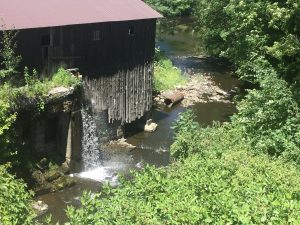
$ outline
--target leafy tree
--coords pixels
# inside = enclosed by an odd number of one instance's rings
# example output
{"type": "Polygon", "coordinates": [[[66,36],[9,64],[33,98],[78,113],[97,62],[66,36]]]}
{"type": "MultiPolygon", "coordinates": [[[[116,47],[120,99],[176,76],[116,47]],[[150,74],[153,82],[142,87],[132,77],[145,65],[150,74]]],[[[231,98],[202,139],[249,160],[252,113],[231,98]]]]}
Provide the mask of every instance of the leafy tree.
{"type": "MultiPolygon", "coordinates": [[[[228,1],[223,1],[219,0],[215,1],[200,0],[198,3],[196,13],[198,17],[199,24],[199,28],[204,36],[203,40],[210,52],[226,57],[232,61],[237,66],[238,72],[241,76],[251,74],[251,70],[247,65],[252,58],[258,56],[263,56],[272,64],[281,77],[283,77],[289,81],[298,81],[300,70],[299,61],[300,63],[300,49],[299,40],[300,30],[298,21],[300,17],[299,1],[295,0],[282,1],[264,0],[253,1],[249,0],[243,1],[234,0],[228,1]]],[[[255,77],[248,76],[247,79],[254,81],[255,77]]]]}
{"type": "MultiPolygon", "coordinates": [[[[0,79],[8,78],[17,73],[18,68],[19,64],[21,61],[21,56],[17,54],[16,53],[17,44],[16,40],[15,40],[18,33],[17,31],[13,30],[4,30],[1,35],[0,38],[1,42],[0,43],[1,50],[0,51],[1,68],[0,73],[0,79]]],[[[4,29],[3,25],[1,28],[4,29]]]]}
{"type": "Polygon", "coordinates": [[[164,16],[169,17],[188,16],[192,14],[194,6],[195,6],[196,0],[146,0],[145,2],[147,3],[164,15],[164,16]]]}

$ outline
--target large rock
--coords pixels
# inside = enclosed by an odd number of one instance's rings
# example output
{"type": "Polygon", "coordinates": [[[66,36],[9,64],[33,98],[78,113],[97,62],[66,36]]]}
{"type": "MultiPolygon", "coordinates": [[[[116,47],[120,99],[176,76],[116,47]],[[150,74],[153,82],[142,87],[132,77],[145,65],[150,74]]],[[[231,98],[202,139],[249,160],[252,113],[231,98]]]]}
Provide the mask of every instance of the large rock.
{"type": "Polygon", "coordinates": [[[48,205],[42,201],[38,200],[40,201],[34,202],[33,206],[32,206],[37,215],[37,217],[38,217],[46,213],[48,209],[48,205]]]}
{"type": "Polygon", "coordinates": [[[46,180],[50,182],[55,180],[62,176],[63,174],[57,169],[51,169],[53,170],[46,171],[44,175],[46,180]]]}
{"type": "Polygon", "coordinates": [[[73,87],[71,88],[61,87],[57,87],[52,89],[51,89],[48,94],[50,95],[48,96],[61,96],[70,94],[74,89],[73,87]]]}
{"type": "Polygon", "coordinates": [[[67,176],[63,176],[57,179],[58,180],[53,181],[52,186],[53,184],[52,190],[53,192],[61,190],[65,188],[73,186],[75,183],[75,182],[74,178],[67,176]]]}
{"type": "Polygon", "coordinates": [[[154,132],[157,128],[158,126],[159,125],[153,122],[152,123],[152,119],[149,119],[146,123],[145,128],[144,126],[144,131],[149,132],[154,132]]]}
{"type": "Polygon", "coordinates": [[[35,170],[31,175],[31,177],[35,185],[43,185],[46,181],[44,174],[39,170],[35,170]]]}

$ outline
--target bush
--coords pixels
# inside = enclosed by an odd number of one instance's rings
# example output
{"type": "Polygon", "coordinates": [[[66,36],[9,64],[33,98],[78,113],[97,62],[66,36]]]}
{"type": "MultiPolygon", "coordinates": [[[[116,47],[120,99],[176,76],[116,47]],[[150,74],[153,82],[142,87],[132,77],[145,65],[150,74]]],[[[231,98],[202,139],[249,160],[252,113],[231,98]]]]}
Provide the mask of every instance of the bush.
{"type": "MultiPolygon", "coordinates": [[[[300,183],[299,172],[295,167],[285,164],[280,161],[273,161],[262,155],[253,156],[246,147],[229,151],[223,147],[223,143],[231,143],[235,140],[224,140],[224,142],[212,142],[211,138],[219,133],[218,128],[215,135],[208,135],[208,139],[201,140],[206,148],[202,155],[197,154],[191,155],[184,160],[171,165],[165,169],[157,169],[153,167],[147,167],[140,173],[135,173],[133,181],[122,181],[120,188],[114,189],[106,187],[102,194],[96,194],[86,193],[82,199],[82,207],[76,209],[70,206],[67,213],[71,224],[160,224],[281,224],[294,223],[300,220],[300,183]],[[218,146],[218,154],[213,150],[218,146]]],[[[175,144],[181,145],[176,141],[175,144]]]]}
{"type": "Polygon", "coordinates": [[[64,87],[79,86],[80,84],[80,80],[74,76],[69,72],[65,70],[62,68],[60,68],[57,73],[54,74],[52,78],[52,82],[53,82],[55,86],[64,86],[64,87]]]}
{"type": "Polygon", "coordinates": [[[195,152],[194,150],[196,150],[198,154],[199,152],[199,133],[200,135],[199,129],[200,129],[199,125],[195,120],[195,116],[192,110],[188,110],[184,112],[179,114],[179,116],[177,120],[174,124],[172,128],[174,129],[175,135],[174,139],[176,144],[173,144],[172,148],[171,149],[171,154],[172,158],[179,159],[183,159],[195,152]]]}
{"type": "Polygon", "coordinates": [[[174,127],[177,132],[171,151],[174,160],[179,159],[167,168],[158,169],[147,166],[142,172],[135,172],[133,180],[122,180],[120,187],[116,189],[106,186],[101,194],[86,193],[82,199],[82,207],[76,209],[72,207],[68,208],[68,216],[71,224],[271,224],[294,224],[300,221],[300,172],[298,168],[286,162],[276,159],[270,159],[266,154],[253,153],[251,144],[245,136],[244,127],[236,123],[216,124],[207,128],[200,128],[193,120],[193,113],[189,111],[182,114],[174,127]]]}
{"type": "Polygon", "coordinates": [[[174,67],[170,59],[161,59],[161,60],[155,63],[154,78],[154,90],[158,92],[175,88],[176,85],[184,84],[187,80],[182,76],[181,72],[178,68],[174,67]]]}
{"type": "Polygon", "coordinates": [[[17,55],[15,51],[17,48],[17,44],[16,39],[18,32],[13,30],[9,30],[7,31],[2,28],[6,28],[4,26],[0,26],[0,29],[5,30],[5,31],[2,31],[2,35],[0,38],[0,48],[1,46],[0,53],[0,80],[2,81],[7,78],[9,79],[13,78],[10,76],[17,74],[18,72],[17,70],[21,61],[21,56],[17,55]]]}
{"type": "Polygon", "coordinates": [[[253,151],[266,153],[272,156],[279,157],[294,161],[298,164],[300,163],[300,143],[299,139],[300,135],[300,120],[299,107],[287,82],[277,76],[277,74],[271,66],[264,62],[265,67],[261,67],[263,59],[258,59],[253,62],[260,65],[258,69],[254,67],[252,68],[257,80],[260,85],[259,89],[248,90],[249,92],[244,99],[238,105],[239,112],[234,118],[236,124],[243,127],[244,131],[244,137],[248,139],[252,146],[253,151]]]}
{"type": "Polygon", "coordinates": [[[7,172],[7,166],[0,166],[0,220],[1,224],[6,225],[29,225],[33,224],[34,213],[31,208],[32,198],[32,193],[27,192],[25,184],[12,175],[7,172]]]}
{"type": "Polygon", "coordinates": [[[150,5],[165,16],[170,17],[187,16],[191,15],[192,12],[196,2],[196,0],[175,0],[177,1],[171,0],[146,0],[145,2],[150,5]]]}

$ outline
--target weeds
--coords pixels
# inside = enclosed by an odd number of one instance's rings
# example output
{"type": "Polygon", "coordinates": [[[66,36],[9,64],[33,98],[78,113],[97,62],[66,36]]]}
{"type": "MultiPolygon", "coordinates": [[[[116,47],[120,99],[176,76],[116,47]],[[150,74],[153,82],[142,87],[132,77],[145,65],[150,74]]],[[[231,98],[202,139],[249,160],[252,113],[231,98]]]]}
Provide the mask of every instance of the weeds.
{"type": "Polygon", "coordinates": [[[175,87],[175,86],[185,84],[188,80],[184,77],[179,69],[173,66],[171,60],[167,59],[160,59],[159,61],[155,63],[154,78],[154,90],[158,92],[159,92],[176,88],[175,87]]]}

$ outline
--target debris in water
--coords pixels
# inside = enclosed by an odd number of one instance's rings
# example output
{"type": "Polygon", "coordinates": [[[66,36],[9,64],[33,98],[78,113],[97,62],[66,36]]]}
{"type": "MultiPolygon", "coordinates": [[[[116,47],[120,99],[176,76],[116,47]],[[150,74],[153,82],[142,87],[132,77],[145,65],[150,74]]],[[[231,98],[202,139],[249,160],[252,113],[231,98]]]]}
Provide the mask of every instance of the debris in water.
{"type": "Polygon", "coordinates": [[[122,139],[119,139],[115,141],[110,141],[108,145],[104,146],[105,150],[110,151],[108,152],[119,151],[120,149],[124,150],[126,150],[130,151],[136,148],[137,147],[133,145],[129,143],[128,144],[125,138],[120,138],[122,139]]]}

